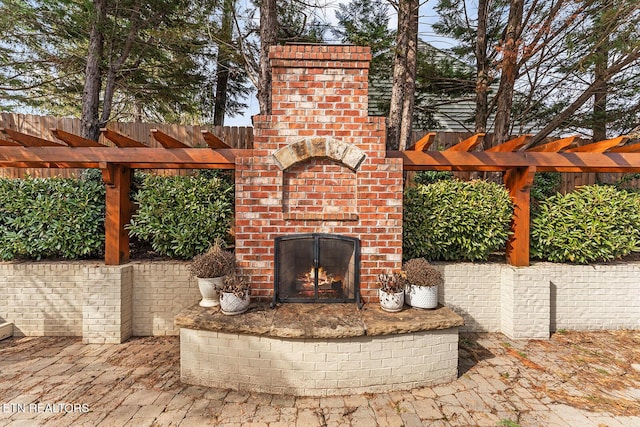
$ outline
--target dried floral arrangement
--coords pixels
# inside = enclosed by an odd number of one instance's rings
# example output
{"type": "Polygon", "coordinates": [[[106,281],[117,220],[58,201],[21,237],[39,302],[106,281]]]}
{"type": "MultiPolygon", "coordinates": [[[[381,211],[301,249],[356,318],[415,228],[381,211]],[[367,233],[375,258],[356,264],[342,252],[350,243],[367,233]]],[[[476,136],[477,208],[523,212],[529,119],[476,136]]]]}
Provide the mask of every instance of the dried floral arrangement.
{"type": "Polygon", "coordinates": [[[223,249],[221,241],[217,240],[216,241],[213,246],[205,253],[194,257],[189,267],[190,272],[196,277],[201,278],[208,278],[226,276],[235,272],[235,255],[231,252],[223,249]]]}
{"type": "Polygon", "coordinates": [[[423,258],[417,258],[409,260],[405,263],[403,269],[405,273],[407,282],[413,285],[431,287],[440,285],[444,283],[441,273],[437,270],[423,258]]]}
{"type": "Polygon", "coordinates": [[[387,273],[382,273],[378,275],[378,281],[380,288],[383,292],[392,293],[397,293],[403,291],[406,285],[406,281],[402,273],[394,272],[389,272],[387,273]]]}
{"type": "Polygon", "coordinates": [[[220,298],[223,298],[223,293],[233,293],[236,297],[241,298],[245,296],[245,294],[250,295],[251,293],[250,285],[249,284],[244,277],[237,276],[235,273],[224,277],[222,289],[221,287],[220,292],[220,298]]]}

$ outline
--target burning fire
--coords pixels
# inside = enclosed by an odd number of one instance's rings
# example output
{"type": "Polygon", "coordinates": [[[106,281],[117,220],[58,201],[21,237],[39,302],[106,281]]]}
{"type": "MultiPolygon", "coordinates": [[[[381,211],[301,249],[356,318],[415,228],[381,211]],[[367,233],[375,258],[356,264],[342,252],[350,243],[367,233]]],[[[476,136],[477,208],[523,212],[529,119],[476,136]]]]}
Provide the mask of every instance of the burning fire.
{"type": "MultiPolygon", "coordinates": [[[[322,267],[317,268],[318,284],[318,289],[323,290],[331,290],[335,285],[340,285],[342,281],[342,277],[329,273],[322,267]]],[[[316,273],[316,269],[311,266],[311,269],[298,278],[298,281],[301,285],[302,290],[313,290],[315,285],[316,273]]]]}

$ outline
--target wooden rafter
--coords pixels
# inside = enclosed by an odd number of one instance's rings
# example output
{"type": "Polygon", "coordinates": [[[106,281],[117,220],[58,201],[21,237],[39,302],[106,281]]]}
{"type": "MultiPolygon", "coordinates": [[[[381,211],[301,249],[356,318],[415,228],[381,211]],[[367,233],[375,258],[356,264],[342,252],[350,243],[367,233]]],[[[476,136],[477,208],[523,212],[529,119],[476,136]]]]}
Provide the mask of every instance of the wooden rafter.
{"type": "Polygon", "coordinates": [[[82,137],[56,128],[49,129],[53,135],[57,138],[63,141],[67,144],[72,147],[104,147],[104,145],[97,142],[82,137]]]}
{"type": "Polygon", "coordinates": [[[640,143],[634,143],[636,144],[631,144],[619,146],[612,148],[607,151],[610,153],[636,153],[640,152],[640,143]]]}
{"type": "Polygon", "coordinates": [[[531,139],[532,135],[522,135],[520,136],[505,142],[502,144],[485,149],[486,152],[511,152],[519,150],[522,147],[531,139]]]}
{"type": "Polygon", "coordinates": [[[219,149],[232,148],[224,142],[224,141],[214,134],[206,130],[202,130],[202,135],[205,141],[210,148],[219,149]]]}
{"type": "Polygon", "coordinates": [[[150,132],[154,139],[160,143],[163,147],[167,149],[182,148],[189,148],[189,146],[174,138],[156,129],[151,129],[150,132]]]}
{"type": "Polygon", "coordinates": [[[128,137],[110,129],[102,128],[100,131],[105,137],[114,143],[117,147],[124,148],[124,147],[133,148],[147,147],[146,145],[129,137],[128,137]]]}
{"type": "Polygon", "coordinates": [[[564,151],[569,152],[584,152],[601,153],[606,151],[612,148],[624,145],[628,139],[626,136],[621,136],[616,138],[605,140],[581,146],[570,148],[564,151]]]}
{"type": "Polygon", "coordinates": [[[18,143],[13,141],[10,141],[3,139],[0,138],[0,146],[20,146],[22,145],[18,143]]]}
{"type": "Polygon", "coordinates": [[[434,132],[430,132],[426,134],[413,145],[406,150],[425,151],[435,142],[436,133],[434,132]]]}
{"type": "Polygon", "coordinates": [[[2,128],[0,131],[8,134],[10,138],[22,145],[26,147],[65,147],[65,145],[60,144],[53,141],[48,140],[34,136],[26,134],[10,129],[2,128]]]}
{"type": "Polygon", "coordinates": [[[529,148],[525,151],[532,152],[559,152],[572,145],[579,136],[571,136],[564,138],[560,139],[543,144],[529,148]]]}
{"type": "Polygon", "coordinates": [[[445,152],[457,152],[455,151],[463,152],[467,152],[473,150],[476,146],[482,142],[485,135],[484,133],[479,133],[472,136],[445,150],[445,152]]]}

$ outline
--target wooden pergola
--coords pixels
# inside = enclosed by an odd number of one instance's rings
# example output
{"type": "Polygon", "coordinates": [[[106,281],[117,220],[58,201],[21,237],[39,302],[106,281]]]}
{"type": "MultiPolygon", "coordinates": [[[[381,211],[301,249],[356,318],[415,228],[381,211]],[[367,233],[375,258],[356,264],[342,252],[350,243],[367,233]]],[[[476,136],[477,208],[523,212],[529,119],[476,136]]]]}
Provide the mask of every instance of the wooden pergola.
{"type": "Polygon", "coordinates": [[[525,148],[531,135],[523,135],[483,151],[471,151],[482,142],[484,134],[477,134],[443,151],[426,151],[435,139],[435,133],[428,133],[411,148],[403,151],[387,151],[387,157],[403,159],[404,170],[490,171],[503,172],[505,185],[509,192],[514,205],[514,214],[511,226],[512,234],[508,241],[506,251],[507,263],[516,266],[529,266],[530,206],[530,190],[536,172],[554,171],[559,172],[640,172],[640,144],[625,145],[630,138],[623,136],[576,147],[577,136],[567,137],[530,148],[525,148]]]}
{"type": "MultiPolygon", "coordinates": [[[[161,147],[153,148],[113,130],[102,129],[102,135],[114,145],[109,146],[57,129],[50,130],[60,142],[48,140],[9,129],[0,129],[0,167],[35,168],[100,168],[106,187],[105,247],[105,265],[118,265],[129,261],[129,237],[125,226],[129,221],[131,203],[129,193],[133,169],[188,169],[192,168],[235,169],[235,157],[243,150],[233,149],[211,132],[203,131],[202,136],[208,147],[194,148],[158,130],[151,130],[151,134],[161,147]]],[[[513,233],[508,241],[506,255],[508,263],[515,266],[529,266],[530,189],[535,172],[547,171],[568,172],[640,172],[640,144],[626,145],[628,138],[624,136],[581,146],[575,146],[577,137],[564,138],[531,148],[525,148],[530,136],[524,135],[483,151],[472,151],[482,140],[485,134],[477,134],[443,151],[426,151],[435,140],[435,133],[429,133],[408,150],[387,152],[387,157],[403,159],[404,170],[497,171],[504,173],[504,181],[514,203],[513,233]]]]}
{"type": "Polygon", "coordinates": [[[109,146],[57,129],[51,129],[52,134],[63,143],[60,143],[8,129],[0,129],[0,167],[35,168],[100,168],[106,187],[105,241],[105,265],[120,265],[129,261],[129,237],[125,226],[130,220],[131,202],[129,196],[133,169],[187,169],[191,168],[214,169],[235,169],[235,156],[239,150],[231,148],[215,135],[207,131],[202,131],[202,136],[208,147],[194,148],[158,130],[152,130],[151,134],[161,147],[153,148],[110,129],[101,129],[102,133],[106,139],[112,142],[114,146],[109,146]],[[2,137],[5,133],[10,140],[2,137]]]}

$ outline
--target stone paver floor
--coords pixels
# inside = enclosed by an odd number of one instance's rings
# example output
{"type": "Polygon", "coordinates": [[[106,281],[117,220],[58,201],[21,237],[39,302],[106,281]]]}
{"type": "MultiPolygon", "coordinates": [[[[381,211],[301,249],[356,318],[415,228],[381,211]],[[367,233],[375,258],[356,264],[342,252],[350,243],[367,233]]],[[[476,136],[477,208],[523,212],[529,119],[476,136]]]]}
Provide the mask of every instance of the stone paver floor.
{"type": "Polygon", "coordinates": [[[0,342],[0,426],[196,426],[202,425],[231,426],[524,426],[640,426],[640,331],[572,332],[561,331],[548,340],[513,341],[500,334],[460,334],[460,378],[448,384],[400,392],[316,398],[244,393],[182,384],[179,379],[179,342],[177,337],[134,338],[121,345],[84,345],[77,338],[12,338],[0,342]]]}

